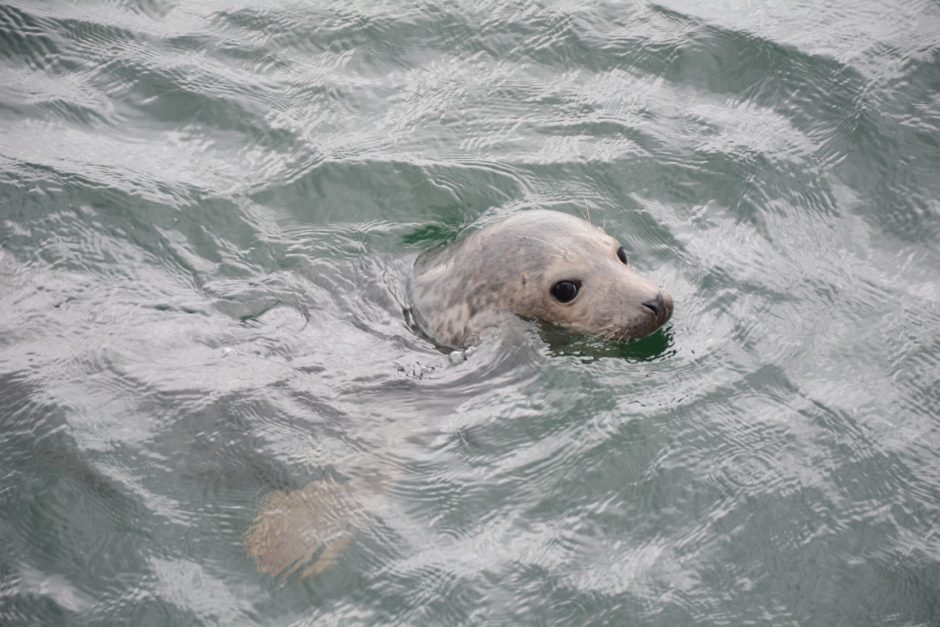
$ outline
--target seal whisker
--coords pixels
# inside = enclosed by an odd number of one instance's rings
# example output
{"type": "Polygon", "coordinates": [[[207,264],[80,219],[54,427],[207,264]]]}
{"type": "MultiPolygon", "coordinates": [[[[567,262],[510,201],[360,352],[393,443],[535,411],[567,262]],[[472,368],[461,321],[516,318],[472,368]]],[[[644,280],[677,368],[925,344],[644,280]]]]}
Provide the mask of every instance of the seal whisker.
{"type": "Polygon", "coordinates": [[[559,257],[564,258],[566,250],[557,245],[542,239],[538,238],[528,235],[522,237],[522,239],[526,239],[536,241],[543,244],[556,248],[558,252],[553,255],[559,257]]]}

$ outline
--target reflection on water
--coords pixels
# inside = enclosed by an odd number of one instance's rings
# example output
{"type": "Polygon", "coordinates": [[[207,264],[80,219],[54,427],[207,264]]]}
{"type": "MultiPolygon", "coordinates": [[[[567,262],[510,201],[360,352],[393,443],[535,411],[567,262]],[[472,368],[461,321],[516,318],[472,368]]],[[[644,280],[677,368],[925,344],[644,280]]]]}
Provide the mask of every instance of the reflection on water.
{"type": "Polygon", "coordinates": [[[0,7],[0,533],[0,622],[13,624],[372,623],[646,623],[934,624],[940,621],[940,282],[940,64],[940,10],[933,2],[550,4],[533,2],[395,7],[356,2],[331,5],[142,2],[67,4],[15,0],[0,7]],[[415,255],[493,220],[530,208],[550,208],[589,218],[621,241],[640,272],[669,287],[677,306],[669,326],[633,344],[608,343],[525,322],[464,353],[443,352],[414,330],[404,287],[415,255]],[[267,546],[257,538],[259,523],[274,531],[267,546]]]}

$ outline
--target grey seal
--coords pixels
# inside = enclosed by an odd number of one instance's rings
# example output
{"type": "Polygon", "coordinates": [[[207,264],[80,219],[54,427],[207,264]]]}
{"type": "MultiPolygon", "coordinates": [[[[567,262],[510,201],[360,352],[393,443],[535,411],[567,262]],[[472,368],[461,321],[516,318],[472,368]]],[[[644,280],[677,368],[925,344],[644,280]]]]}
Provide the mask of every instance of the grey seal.
{"type": "Polygon", "coordinates": [[[641,337],[656,330],[672,317],[673,298],[664,290],[635,271],[620,243],[599,227],[574,216],[551,210],[526,210],[489,225],[448,246],[424,253],[416,260],[409,288],[410,300],[418,327],[437,343],[457,349],[478,342],[484,330],[499,325],[508,314],[546,322],[586,334],[619,341],[641,337]]]}
{"type": "MultiPolygon", "coordinates": [[[[568,214],[545,210],[528,210],[487,226],[446,247],[424,253],[416,260],[409,287],[412,308],[421,329],[441,345],[458,348],[477,342],[485,331],[513,316],[540,320],[597,336],[621,341],[651,333],[669,320],[674,306],[670,295],[636,272],[619,242],[598,227],[568,214]]],[[[298,572],[302,578],[318,575],[332,566],[352,543],[358,527],[368,523],[370,512],[390,510],[382,498],[389,488],[387,475],[355,469],[347,481],[317,480],[298,490],[273,492],[266,497],[255,520],[244,539],[261,572],[286,577],[298,572]]]]}

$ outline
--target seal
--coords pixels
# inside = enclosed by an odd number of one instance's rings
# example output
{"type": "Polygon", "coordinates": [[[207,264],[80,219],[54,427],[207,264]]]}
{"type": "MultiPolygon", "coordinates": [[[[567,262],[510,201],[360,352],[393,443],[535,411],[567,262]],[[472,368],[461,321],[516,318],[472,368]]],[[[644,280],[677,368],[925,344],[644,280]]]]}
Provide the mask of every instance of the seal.
{"type": "Polygon", "coordinates": [[[642,337],[662,326],[672,315],[674,301],[668,293],[636,272],[620,243],[600,228],[572,215],[550,210],[527,210],[485,227],[451,245],[424,253],[416,260],[409,288],[411,303],[419,328],[437,343],[453,349],[477,343],[486,329],[500,325],[508,314],[541,321],[606,339],[619,341],[642,337]]]}
{"type": "MultiPolygon", "coordinates": [[[[419,255],[408,287],[415,319],[426,334],[443,346],[458,348],[481,341],[481,334],[515,316],[538,320],[609,339],[624,340],[647,335],[668,321],[673,311],[672,296],[635,272],[621,244],[598,227],[568,214],[545,210],[528,210],[482,228],[454,244],[419,255]]],[[[245,535],[246,546],[261,572],[286,577],[298,572],[301,578],[316,576],[331,567],[352,543],[357,529],[367,523],[374,512],[390,510],[383,496],[389,489],[389,478],[371,470],[368,458],[355,464],[347,480],[320,479],[298,490],[273,492],[264,499],[254,523],[245,535]]]]}

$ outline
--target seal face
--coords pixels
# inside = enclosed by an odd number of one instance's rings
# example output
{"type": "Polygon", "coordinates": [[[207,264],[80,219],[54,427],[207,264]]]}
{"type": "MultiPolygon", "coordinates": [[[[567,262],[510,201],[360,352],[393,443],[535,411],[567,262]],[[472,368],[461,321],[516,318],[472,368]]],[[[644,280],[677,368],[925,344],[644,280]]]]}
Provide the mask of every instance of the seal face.
{"type": "Polygon", "coordinates": [[[549,210],[528,210],[488,226],[447,247],[422,254],[416,261],[409,294],[419,326],[436,342],[454,348],[474,343],[484,329],[497,325],[508,314],[544,321],[583,333],[620,341],[644,336],[662,326],[672,315],[673,303],[669,294],[635,272],[619,242],[601,229],[571,215],[549,210]]]}

